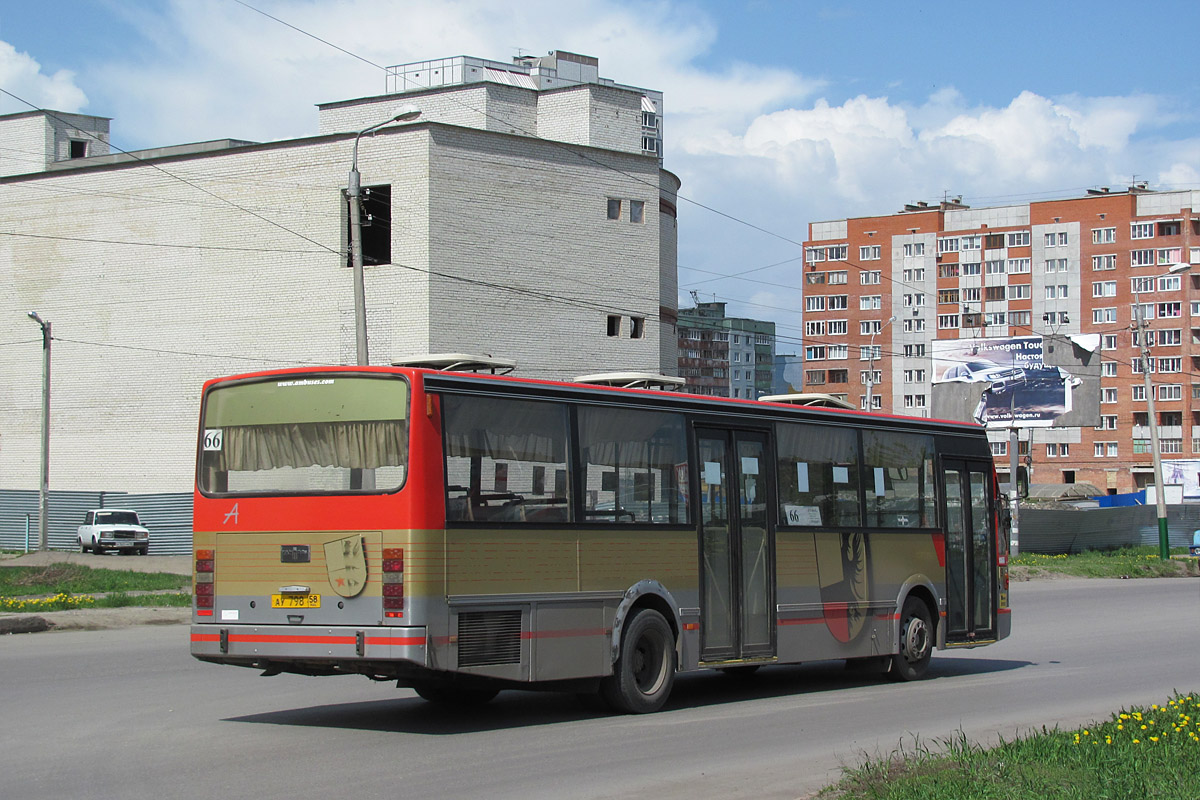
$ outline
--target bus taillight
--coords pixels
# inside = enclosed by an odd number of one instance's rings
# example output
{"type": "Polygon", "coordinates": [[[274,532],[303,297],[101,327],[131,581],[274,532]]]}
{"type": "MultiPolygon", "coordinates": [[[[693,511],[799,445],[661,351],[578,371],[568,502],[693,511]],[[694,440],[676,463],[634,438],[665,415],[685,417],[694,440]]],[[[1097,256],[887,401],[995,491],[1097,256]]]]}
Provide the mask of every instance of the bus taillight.
{"type": "Polygon", "coordinates": [[[197,613],[202,616],[212,616],[214,604],[214,567],[215,559],[213,550],[195,550],[195,597],[197,613]]]}
{"type": "Polygon", "coordinates": [[[403,548],[384,548],[383,553],[383,563],[382,567],[383,577],[383,606],[386,617],[403,617],[404,601],[404,587],[403,583],[404,557],[403,548]]]}

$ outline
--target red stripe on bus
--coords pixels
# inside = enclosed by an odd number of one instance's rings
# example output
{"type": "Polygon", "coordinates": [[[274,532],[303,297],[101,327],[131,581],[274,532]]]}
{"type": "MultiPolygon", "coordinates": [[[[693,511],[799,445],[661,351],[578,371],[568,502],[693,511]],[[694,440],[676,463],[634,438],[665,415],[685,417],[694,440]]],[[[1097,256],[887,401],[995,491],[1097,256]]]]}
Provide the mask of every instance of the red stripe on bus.
{"type": "Polygon", "coordinates": [[[193,633],[191,636],[191,641],[196,642],[219,642],[220,638],[219,634],[193,633]]]}
{"type": "Polygon", "coordinates": [[[946,555],[944,534],[940,532],[935,532],[931,534],[933,542],[939,567],[945,568],[946,564],[946,555]]]}
{"type": "Polygon", "coordinates": [[[290,635],[269,635],[229,634],[229,642],[252,643],[323,644],[356,644],[356,637],[352,636],[290,635]]]}
{"type": "Polygon", "coordinates": [[[609,635],[611,631],[607,629],[602,628],[598,629],[556,630],[526,632],[521,635],[521,639],[537,639],[562,638],[609,635]]]}
{"type": "Polygon", "coordinates": [[[196,612],[198,616],[209,616],[209,617],[213,616],[213,609],[200,609],[196,612]]]}
{"type": "Polygon", "coordinates": [[[1000,608],[1002,609],[998,609],[998,613],[1003,614],[1011,614],[1011,609],[1009,608],[1000,608]]]}
{"type": "Polygon", "coordinates": [[[366,637],[365,643],[371,645],[396,645],[400,646],[417,645],[424,645],[426,641],[425,637],[411,636],[405,637],[366,637]]]}
{"type": "Polygon", "coordinates": [[[824,619],[821,617],[813,617],[811,618],[783,619],[778,620],[778,624],[782,626],[787,625],[795,625],[818,624],[823,623],[824,619]]]}

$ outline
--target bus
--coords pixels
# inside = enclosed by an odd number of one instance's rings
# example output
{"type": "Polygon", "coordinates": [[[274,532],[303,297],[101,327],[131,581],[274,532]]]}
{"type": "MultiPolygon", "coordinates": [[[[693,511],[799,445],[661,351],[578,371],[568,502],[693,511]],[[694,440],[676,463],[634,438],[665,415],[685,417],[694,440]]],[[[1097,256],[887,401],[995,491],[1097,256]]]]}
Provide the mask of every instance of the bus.
{"type": "Polygon", "coordinates": [[[1007,551],[998,486],[984,429],[976,425],[847,410],[395,366],[289,369],[211,380],[202,389],[194,502],[194,601],[190,653],[201,661],[306,675],[356,674],[410,688],[431,703],[481,704],[507,688],[557,690],[598,696],[614,711],[641,714],[662,708],[678,673],[709,669],[746,673],[764,665],[843,659],[905,682],[923,677],[935,649],[972,648],[1010,635],[1007,551]]]}

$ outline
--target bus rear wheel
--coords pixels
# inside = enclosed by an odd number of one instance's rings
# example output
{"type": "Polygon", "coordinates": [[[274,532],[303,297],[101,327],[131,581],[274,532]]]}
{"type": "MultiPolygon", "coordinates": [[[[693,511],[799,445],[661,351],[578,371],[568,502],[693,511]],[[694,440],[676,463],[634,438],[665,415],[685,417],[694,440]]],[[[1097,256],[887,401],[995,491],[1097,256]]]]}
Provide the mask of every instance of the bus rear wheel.
{"type": "Polygon", "coordinates": [[[934,643],[934,630],[931,616],[928,607],[920,599],[910,596],[905,601],[900,618],[899,643],[899,652],[892,656],[890,675],[895,681],[913,681],[922,678],[926,673],[931,660],[934,643]]]}
{"type": "Polygon", "coordinates": [[[672,689],[676,668],[676,655],[673,631],[665,618],[656,610],[645,608],[636,612],[627,622],[622,633],[619,655],[613,666],[613,674],[603,679],[600,686],[600,695],[610,708],[619,712],[635,714],[655,712],[663,707],[672,689]]]}

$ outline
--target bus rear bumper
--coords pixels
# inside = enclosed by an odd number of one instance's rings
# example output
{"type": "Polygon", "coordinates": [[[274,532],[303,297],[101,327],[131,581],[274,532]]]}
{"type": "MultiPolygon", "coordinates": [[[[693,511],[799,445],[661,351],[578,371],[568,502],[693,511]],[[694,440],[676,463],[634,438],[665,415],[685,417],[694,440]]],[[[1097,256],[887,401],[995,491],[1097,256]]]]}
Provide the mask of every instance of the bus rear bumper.
{"type": "Polygon", "coordinates": [[[256,663],[276,663],[296,660],[309,663],[353,661],[360,658],[363,662],[400,661],[426,666],[427,635],[425,627],[304,627],[289,625],[242,625],[192,624],[190,634],[190,650],[192,655],[206,661],[252,665],[256,663]]]}

